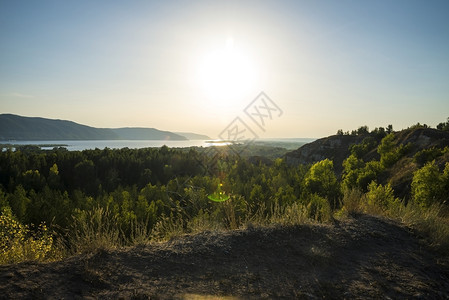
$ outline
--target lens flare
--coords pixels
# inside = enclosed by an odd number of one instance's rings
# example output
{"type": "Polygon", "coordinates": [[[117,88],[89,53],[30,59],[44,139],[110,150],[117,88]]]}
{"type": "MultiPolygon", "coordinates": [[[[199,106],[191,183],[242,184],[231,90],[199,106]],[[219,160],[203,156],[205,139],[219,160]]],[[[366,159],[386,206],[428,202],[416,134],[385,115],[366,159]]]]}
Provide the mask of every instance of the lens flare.
{"type": "Polygon", "coordinates": [[[216,191],[213,194],[209,195],[208,194],[208,199],[215,202],[223,202],[229,199],[231,197],[227,195],[221,190],[221,188],[222,184],[219,184],[216,191]]]}

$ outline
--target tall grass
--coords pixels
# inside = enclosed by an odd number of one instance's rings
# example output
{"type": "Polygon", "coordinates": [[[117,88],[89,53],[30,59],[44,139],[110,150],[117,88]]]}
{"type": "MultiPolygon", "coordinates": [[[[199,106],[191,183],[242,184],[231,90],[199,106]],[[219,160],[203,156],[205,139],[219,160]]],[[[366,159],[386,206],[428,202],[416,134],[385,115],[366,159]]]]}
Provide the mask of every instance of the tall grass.
{"type": "Polygon", "coordinates": [[[81,253],[92,252],[103,249],[112,249],[121,247],[149,243],[150,233],[148,226],[148,218],[144,221],[131,221],[130,227],[131,229],[129,234],[125,234],[121,227],[117,216],[112,213],[109,208],[98,207],[87,211],[81,210],[77,210],[73,216],[73,221],[68,231],[68,240],[70,253],[81,253]]]}
{"type": "Polygon", "coordinates": [[[349,189],[344,191],[342,202],[343,205],[341,210],[343,214],[355,215],[363,212],[363,208],[362,203],[364,200],[364,195],[360,190],[356,189],[349,189]]]}
{"type": "Polygon", "coordinates": [[[335,214],[342,216],[350,214],[365,213],[379,215],[396,220],[411,228],[423,238],[427,240],[430,245],[444,253],[449,254],[449,209],[445,203],[434,203],[428,208],[421,206],[411,199],[407,204],[392,197],[387,188],[385,189],[386,193],[382,195],[382,187],[376,186],[375,192],[363,194],[357,190],[346,191],[342,200],[343,208],[335,214]]]}
{"type": "MultiPolygon", "coordinates": [[[[179,213],[177,214],[163,215],[154,227],[151,233],[151,239],[158,241],[166,240],[179,235],[209,231],[214,231],[233,230],[241,228],[256,226],[266,226],[274,224],[285,225],[292,225],[303,224],[311,221],[310,212],[303,204],[296,202],[286,205],[282,205],[279,201],[275,201],[268,207],[263,203],[257,205],[252,205],[246,204],[245,213],[237,210],[233,199],[226,202],[221,203],[218,209],[211,213],[200,209],[198,213],[193,217],[183,215],[179,213]]],[[[329,219],[330,214],[327,214],[323,221],[329,219]]]]}
{"type": "Polygon", "coordinates": [[[449,255],[449,218],[448,207],[444,204],[433,203],[429,208],[423,208],[422,206],[412,201],[407,205],[403,205],[395,212],[394,216],[399,219],[405,224],[413,228],[424,238],[428,240],[430,244],[445,253],[449,255]]]}
{"type": "Polygon", "coordinates": [[[162,241],[177,236],[184,234],[186,231],[186,227],[185,223],[181,214],[175,214],[171,213],[170,215],[163,215],[156,223],[151,233],[151,239],[157,241],[162,241]]]}
{"type": "Polygon", "coordinates": [[[116,216],[111,213],[108,208],[98,207],[88,211],[80,210],[75,211],[72,224],[69,230],[68,237],[71,251],[74,253],[92,252],[99,249],[109,249],[119,247],[124,245],[123,233],[120,227],[116,216]]]}
{"type": "Polygon", "coordinates": [[[278,201],[276,201],[268,208],[263,204],[251,211],[251,212],[247,217],[242,225],[247,227],[255,225],[258,226],[265,226],[274,224],[281,225],[294,225],[303,224],[309,221],[309,214],[307,208],[303,205],[299,203],[295,202],[291,204],[287,205],[283,205],[278,201]]]}

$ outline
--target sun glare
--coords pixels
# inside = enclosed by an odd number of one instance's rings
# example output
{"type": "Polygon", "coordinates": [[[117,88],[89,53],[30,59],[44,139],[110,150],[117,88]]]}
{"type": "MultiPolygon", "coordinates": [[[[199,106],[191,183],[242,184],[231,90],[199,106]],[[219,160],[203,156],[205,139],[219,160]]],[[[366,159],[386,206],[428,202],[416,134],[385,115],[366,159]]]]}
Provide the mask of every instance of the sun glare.
{"type": "Polygon", "coordinates": [[[243,97],[254,88],[257,74],[249,56],[236,46],[232,38],[228,38],[225,45],[220,49],[216,49],[204,55],[199,65],[198,82],[204,92],[208,98],[214,101],[219,101],[226,104],[231,104],[243,97]]]}

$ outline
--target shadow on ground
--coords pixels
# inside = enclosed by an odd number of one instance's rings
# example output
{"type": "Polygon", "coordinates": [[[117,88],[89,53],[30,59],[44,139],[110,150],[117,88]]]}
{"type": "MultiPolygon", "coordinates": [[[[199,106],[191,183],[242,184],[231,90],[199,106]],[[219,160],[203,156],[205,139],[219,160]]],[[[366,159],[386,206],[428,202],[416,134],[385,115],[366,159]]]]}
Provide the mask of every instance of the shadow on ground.
{"type": "Polygon", "coordinates": [[[306,225],[287,227],[256,228],[227,232],[205,232],[200,234],[180,237],[167,242],[114,251],[101,251],[92,255],[82,255],[52,263],[25,263],[0,267],[0,297],[16,299],[29,298],[51,298],[64,299],[82,298],[171,299],[248,299],[273,298],[309,299],[322,298],[426,298],[449,298],[449,268],[446,257],[442,257],[424,245],[407,228],[385,219],[366,215],[362,215],[355,218],[329,225],[306,225]]]}

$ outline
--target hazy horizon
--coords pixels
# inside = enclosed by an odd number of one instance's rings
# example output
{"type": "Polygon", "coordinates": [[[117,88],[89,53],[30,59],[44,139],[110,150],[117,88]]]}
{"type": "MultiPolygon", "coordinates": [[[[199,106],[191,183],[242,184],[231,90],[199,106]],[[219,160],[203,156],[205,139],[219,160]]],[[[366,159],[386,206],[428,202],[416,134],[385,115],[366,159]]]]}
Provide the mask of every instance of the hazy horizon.
{"type": "Polygon", "coordinates": [[[117,1],[26,2],[18,1],[0,1],[0,113],[9,113],[25,116],[67,120],[98,128],[146,127],[175,132],[194,132],[215,138],[238,117],[260,138],[317,138],[334,134],[338,129],[351,130],[365,124],[372,128],[392,124],[397,131],[419,122],[434,126],[449,116],[449,55],[449,1],[382,1],[370,2],[348,1],[230,1],[224,2],[200,1],[132,1],[124,3],[117,1]],[[276,113],[260,127],[245,113],[245,109],[262,90],[277,107],[276,113]]]}

